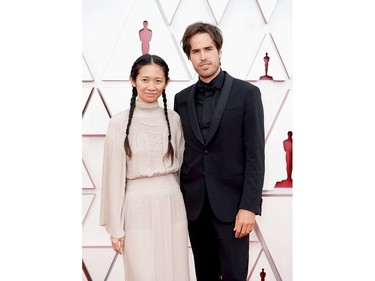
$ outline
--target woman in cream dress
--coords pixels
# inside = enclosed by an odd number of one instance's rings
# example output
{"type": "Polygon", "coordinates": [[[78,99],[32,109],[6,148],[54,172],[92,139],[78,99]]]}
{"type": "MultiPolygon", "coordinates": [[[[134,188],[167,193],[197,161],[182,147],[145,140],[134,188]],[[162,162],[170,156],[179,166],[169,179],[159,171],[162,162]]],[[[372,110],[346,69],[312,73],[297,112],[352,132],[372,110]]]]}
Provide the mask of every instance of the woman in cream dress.
{"type": "Polygon", "coordinates": [[[109,123],[105,141],[102,182],[100,225],[104,226],[109,234],[113,249],[124,256],[125,281],[189,281],[188,256],[188,238],[186,212],[179,185],[178,174],[182,159],[184,144],[180,119],[177,113],[167,108],[165,89],[169,81],[167,64],[158,56],[146,54],[138,58],[133,65],[130,78],[133,88],[133,93],[130,104],[130,108],[113,116],[109,123]],[[158,99],[162,94],[164,107],[159,106],[158,99]]]}

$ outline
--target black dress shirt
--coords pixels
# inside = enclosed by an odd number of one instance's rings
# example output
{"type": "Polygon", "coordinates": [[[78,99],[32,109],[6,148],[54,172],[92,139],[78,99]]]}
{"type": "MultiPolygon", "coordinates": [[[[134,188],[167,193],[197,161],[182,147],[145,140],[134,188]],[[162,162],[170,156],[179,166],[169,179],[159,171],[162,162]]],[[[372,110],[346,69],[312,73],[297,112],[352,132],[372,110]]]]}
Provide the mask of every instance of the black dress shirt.
{"type": "Polygon", "coordinates": [[[205,140],[209,129],[212,118],[218,99],[225,77],[225,73],[221,70],[220,72],[211,82],[207,83],[204,82],[199,79],[196,86],[195,102],[197,117],[200,127],[203,136],[205,140]]]}

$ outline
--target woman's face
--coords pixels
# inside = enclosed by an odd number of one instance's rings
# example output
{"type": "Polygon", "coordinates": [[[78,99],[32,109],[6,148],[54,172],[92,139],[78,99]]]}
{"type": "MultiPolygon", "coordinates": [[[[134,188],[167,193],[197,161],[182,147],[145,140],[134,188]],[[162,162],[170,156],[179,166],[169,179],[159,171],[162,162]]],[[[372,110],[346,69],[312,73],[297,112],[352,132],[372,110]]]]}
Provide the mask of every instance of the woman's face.
{"type": "Polygon", "coordinates": [[[155,102],[159,98],[163,91],[169,83],[169,78],[167,81],[164,73],[163,68],[155,64],[149,64],[151,65],[146,65],[140,68],[138,75],[135,81],[130,77],[130,82],[131,80],[132,85],[136,87],[139,99],[140,99],[144,102],[149,103],[155,102]]]}

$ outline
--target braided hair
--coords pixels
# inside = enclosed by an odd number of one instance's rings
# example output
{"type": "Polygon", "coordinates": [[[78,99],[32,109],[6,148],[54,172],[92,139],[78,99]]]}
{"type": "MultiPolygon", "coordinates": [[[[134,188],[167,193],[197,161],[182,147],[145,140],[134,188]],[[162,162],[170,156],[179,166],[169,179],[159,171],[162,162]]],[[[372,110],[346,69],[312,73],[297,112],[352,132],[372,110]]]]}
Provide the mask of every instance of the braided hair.
{"type": "Polygon", "coordinates": [[[130,107],[128,121],[126,129],[126,135],[125,139],[124,144],[125,151],[127,156],[130,158],[132,157],[132,152],[130,148],[128,137],[129,133],[129,130],[133,116],[136,102],[137,92],[136,87],[133,87],[132,91],[132,95],[130,103],[130,107]]]}
{"type": "MultiPolygon", "coordinates": [[[[141,68],[146,65],[155,64],[159,66],[163,69],[165,76],[167,82],[169,78],[169,68],[165,61],[160,57],[155,55],[146,54],[139,57],[134,63],[131,70],[130,76],[135,82],[141,68]]],[[[132,152],[130,146],[128,137],[131,124],[136,104],[136,98],[138,94],[135,86],[133,86],[132,91],[132,95],[130,103],[129,117],[126,129],[126,136],[124,142],[124,148],[127,156],[130,158],[132,157],[132,152]]],[[[173,165],[174,155],[174,151],[173,147],[171,143],[171,132],[169,119],[168,115],[166,94],[164,89],[162,93],[163,100],[164,106],[164,112],[167,123],[168,131],[168,148],[165,158],[169,157],[173,165]]]]}
{"type": "Polygon", "coordinates": [[[174,154],[173,145],[172,147],[171,140],[171,133],[170,124],[168,116],[167,104],[167,100],[165,90],[165,88],[162,93],[162,96],[164,105],[164,109],[165,117],[167,122],[168,130],[168,150],[164,158],[169,157],[170,157],[171,161],[172,165],[173,164],[174,154]]]}

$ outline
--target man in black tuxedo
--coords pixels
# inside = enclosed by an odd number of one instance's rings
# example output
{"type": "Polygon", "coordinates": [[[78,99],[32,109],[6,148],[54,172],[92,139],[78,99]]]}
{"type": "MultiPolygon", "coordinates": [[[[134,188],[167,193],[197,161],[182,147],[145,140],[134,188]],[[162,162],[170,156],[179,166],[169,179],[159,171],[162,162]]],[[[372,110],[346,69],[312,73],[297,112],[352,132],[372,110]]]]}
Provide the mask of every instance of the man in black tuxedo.
{"type": "Polygon", "coordinates": [[[180,174],[180,181],[188,216],[189,235],[194,257],[197,281],[246,281],[249,258],[249,234],[254,228],[255,216],[261,214],[263,181],[264,177],[264,116],[260,90],[250,83],[232,77],[220,68],[223,38],[219,28],[210,24],[200,22],[188,26],[181,41],[184,51],[199,76],[198,82],[176,94],[173,108],[180,114],[185,140],[185,152],[180,174]]]}

